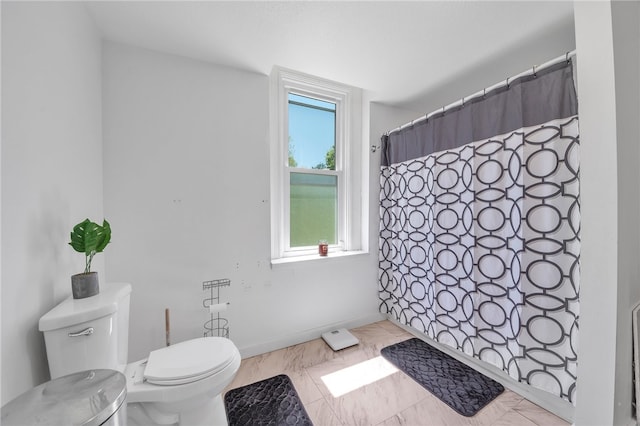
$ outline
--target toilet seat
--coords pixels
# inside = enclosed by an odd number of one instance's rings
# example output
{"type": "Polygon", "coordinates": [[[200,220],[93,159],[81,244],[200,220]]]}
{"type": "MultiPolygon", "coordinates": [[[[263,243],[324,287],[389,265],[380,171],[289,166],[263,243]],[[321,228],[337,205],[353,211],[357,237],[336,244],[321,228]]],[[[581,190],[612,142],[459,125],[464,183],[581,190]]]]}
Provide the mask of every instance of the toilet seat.
{"type": "Polygon", "coordinates": [[[155,385],[166,386],[182,385],[204,379],[226,368],[234,359],[237,350],[230,340],[220,337],[203,337],[182,342],[177,344],[153,351],[149,355],[144,372],[144,377],[147,383],[155,385]]]}

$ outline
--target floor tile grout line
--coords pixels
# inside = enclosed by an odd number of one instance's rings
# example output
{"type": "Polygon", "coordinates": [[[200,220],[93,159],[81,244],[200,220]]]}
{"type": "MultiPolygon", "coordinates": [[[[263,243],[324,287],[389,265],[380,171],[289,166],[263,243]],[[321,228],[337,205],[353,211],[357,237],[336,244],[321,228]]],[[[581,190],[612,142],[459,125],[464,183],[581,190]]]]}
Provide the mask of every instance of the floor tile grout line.
{"type": "Polygon", "coordinates": [[[329,410],[330,410],[334,418],[339,421],[341,426],[342,426],[346,425],[338,415],[338,414],[334,409],[332,404],[326,399],[331,395],[325,395],[311,376],[311,375],[305,368],[305,372],[311,381],[318,390],[321,396],[319,400],[321,399],[329,410]]]}

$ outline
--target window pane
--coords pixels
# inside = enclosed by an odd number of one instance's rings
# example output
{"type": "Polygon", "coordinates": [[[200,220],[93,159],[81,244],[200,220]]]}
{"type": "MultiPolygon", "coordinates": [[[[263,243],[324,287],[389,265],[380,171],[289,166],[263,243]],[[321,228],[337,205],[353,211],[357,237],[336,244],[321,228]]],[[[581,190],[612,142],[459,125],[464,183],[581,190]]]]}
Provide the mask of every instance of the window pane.
{"type": "Polygon", "coordinates": [[[295,167],[313,169],[326,169],[335,170],[335,136],[336,104],[290,93],[288,99],[289,129],[289,167],[295,167]]]}
{"type": "Polygon", "coordinates": [[[290,173],[290,247],[300,247],[317,245],[319,240],[326,240],[330,244],[336,244],[337,226],[337,176],[306,173],[290,173]]]}

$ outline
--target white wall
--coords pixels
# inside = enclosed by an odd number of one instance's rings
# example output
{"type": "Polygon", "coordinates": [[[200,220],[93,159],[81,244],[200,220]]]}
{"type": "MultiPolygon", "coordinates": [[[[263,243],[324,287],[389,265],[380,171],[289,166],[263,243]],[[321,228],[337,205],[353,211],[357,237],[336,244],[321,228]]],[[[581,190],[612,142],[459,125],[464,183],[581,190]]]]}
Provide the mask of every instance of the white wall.
{"type": "MultiPolygon", "coordinates": [[[[472,64],[467,68],[451,74],[447,80],[440,83],[437,88],[427,92],[419,93],[409,102],[405,103],[405,107],[419,111],[421,115],[440,108],[485,88],[505,80],[508,76],[512,76],[530,69],[535,65],[541,64],[575,49],[575,38],[574,25],[571,15],[566,18],[555,20],[542,31],[520,39],[507,49],[491,56],[485,56],[481,62],[472,64]]],[[[461,27],[458,31],[466,31],[461,27]]],[[[455,51],[455,45],[450,48],[455,51]]]]}
{"type": "MultiPolygon", "coordinates": [[[[75,252],[67,245],[71,228],[86,217],[102,220],[101,70],[100,42],[91,20],[80,3],[16,3],[2,1],[2,12],[2,315],[2,404],[49,378],[43,338],[38,329],[38,319],[61,300],[70,294],[70,276],[84,269],[84,256],[75,252]]],[[[103,276],[103,261],[97,257],[94,268],[103,276]]]]}
{"type": "Polygon", "coordinates": [[[578,56],[579,111],[581,119],[581,208],[582,212],[581,305],[578,380],[578,392],[575,423],[582,425],[623,425],[633,423],[631,408],[632,380],[631,308],[640,301],[638,260],[640,233],[637,221],[640,211],[637,187],[640,183],[638,160],[640,97],[638,82],[640,62],[640,14],[636,2],[575,2],[576,37],[578,56]]]}
{"type": "Polygon", "coordinates": [[[316,337],[337,324],[362,324],[377,319],[376,254],[270,267],[268,104],[269,77],[113,43],[106,43],[103,50],[104,72],[103,96],[105,212],[113,227],[113,242],[106,259],[110,279],[129,281],[133,284],[129,358],[139,358],[165,344],[164,309],[171,308],[172,343],[201,335],[208,316],[202,305],[202,281],[230,277],[232,285],[221,290],[222,298],[232,304],[226,314],[230,321],[231,338],[246,356],[316,337]]]}
{"type": "Polygon", "coordinates": [[[640,172],[638,160],[640,151],[640,2],[611,2],[612,10],[614,61],[615,71],[616,122],[618,165],[618,215],[619,225],[618,236],[619,240],[618,261],[618,308],[616,332],[616,374],[614,424],[628,424],[632,417],[633,380],[632,355],[632,309],[640,300],[640,206],[637,189],[640,184],[640,172]]]}
{"type": "Polygon", "coordinates": [[[615,334],[617,301],[617,259],[618,255],[617,236],[618,223],[617,210],[618,203],[615,92],[611,24],[611,11],[609,2],[575,3],[576,36],[578,57],[578,77],[581,142],[581,269],[579,358],[577,392],[576,424],[612,424],[614,406],[616,338],[615,334]]]}

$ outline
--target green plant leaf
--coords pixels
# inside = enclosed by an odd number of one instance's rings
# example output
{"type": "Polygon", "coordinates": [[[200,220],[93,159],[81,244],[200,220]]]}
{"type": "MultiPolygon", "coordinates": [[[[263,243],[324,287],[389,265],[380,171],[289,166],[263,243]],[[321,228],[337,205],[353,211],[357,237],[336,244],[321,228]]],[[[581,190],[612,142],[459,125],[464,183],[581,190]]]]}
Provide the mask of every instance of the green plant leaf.
{"type": "Polygon", "coordinates": [[[102,227],[98,227],[97,242],[95,250],[98,253],[102,252],[106,246],[110,242],[111,236],[111,231],[110,224],[104,219],[102,227]]]}
{"type": "Polygon", "coordinates": [[[87,256],[91,251],[91,247],[92,241],[90,241],[96,237],[92,237],[92,228],[95,233],[95,228],[92,227],[92,223],[88,218],[76,225],[70,235],[71,239],[70,245],[77,251],[81,253],[85,253],[87,256]]]}
{"type": "Polygon", "coordinates": [[[99,226],[91,221],[85,228],[85,254],[89,255],[93,252],[95,252],[99,239],[99,226]]]}
{"type": "Polygon", "coordinates": [[[97,253],[102,252],[111,239],[111,231],[110,224],[104,219],[102,227],[86,218],[74,227],[70,235],[71,240],[69,243],[76,252],[84,253],[86,257],[86,261],[85,272],[89,272],[93,256],[97,253]]]}

